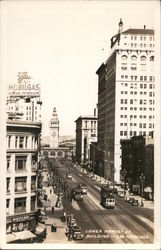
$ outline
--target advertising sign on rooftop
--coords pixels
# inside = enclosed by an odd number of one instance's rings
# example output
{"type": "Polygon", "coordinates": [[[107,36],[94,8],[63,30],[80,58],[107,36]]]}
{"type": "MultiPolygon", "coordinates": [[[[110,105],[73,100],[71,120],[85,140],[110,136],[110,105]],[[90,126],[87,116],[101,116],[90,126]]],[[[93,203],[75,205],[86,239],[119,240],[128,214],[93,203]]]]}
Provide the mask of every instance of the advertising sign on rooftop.
{"type": "Polygon", "coordinates": [[[30,96],[40,96],[40,84],[34,82],[30,76],[29,76],[27,72],[19,72],[18,75],[17,83],[13,84],[9,84],[8,89],[8,95],[11,96],[22,96],[26,97],[30,96]]]}

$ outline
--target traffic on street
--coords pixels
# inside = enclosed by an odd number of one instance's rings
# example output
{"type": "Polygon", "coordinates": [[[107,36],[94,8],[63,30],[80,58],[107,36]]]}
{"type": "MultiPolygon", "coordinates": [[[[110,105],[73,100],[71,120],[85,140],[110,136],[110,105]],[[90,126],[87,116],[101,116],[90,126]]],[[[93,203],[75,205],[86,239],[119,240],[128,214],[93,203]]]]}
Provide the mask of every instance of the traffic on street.
{"type": "MultiPolygon", "coordinates": [[[[74,243],[139,243],[137,244],[146,243],[153,243],[154,237],[154,227],[153,229],[154,212],[153,207],[147,204],[145,206],[137,199],[132,194],[128,196],[123,193],[121,187],[108,182],[102,178],[86,171],[85,169],[69,161],[61,161],[55,160],[52,162],[52,166],[48,172],[48,186],[52,187],[53,191],[57,198],[54,205],[55,207],[55,215],[57,208],[61,209],[62,213],[59,209],[59,218],[63,223],[65,240],[74,243]]],[[[46,239],[45,242],[50,242],[50,239],[46,239]]],[[[56,234],[52,237],[56,238],[56,234]]],[[[62,238],[60,244],[63,241],[62,238]]]]}

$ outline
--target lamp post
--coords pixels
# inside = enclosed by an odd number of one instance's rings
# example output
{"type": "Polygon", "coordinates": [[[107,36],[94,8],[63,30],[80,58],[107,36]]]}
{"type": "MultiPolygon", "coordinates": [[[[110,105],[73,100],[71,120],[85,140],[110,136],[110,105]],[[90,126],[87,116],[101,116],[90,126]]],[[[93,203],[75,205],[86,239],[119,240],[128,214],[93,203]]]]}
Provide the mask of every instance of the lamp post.
{"type": "Polygon", "coordinates": [[[141,189],[140,187],[141,191],[141,195],[143,198],[144,192],[144,183],[145,177],[143,173],[140,175],[140,181],[141,189]]]}
{"type": "Polygon", "coordinates": [[[124,183],[124,195],[125,197],[126,184],[126,180],[127,170],[125,169],[123,169],[124,183]]]}
{"type": "Polygon", "coordinates": [[[101,172],[103,164],[100,162],[99,164],[100,176],[100,183],[101,181],[101,172]]]}

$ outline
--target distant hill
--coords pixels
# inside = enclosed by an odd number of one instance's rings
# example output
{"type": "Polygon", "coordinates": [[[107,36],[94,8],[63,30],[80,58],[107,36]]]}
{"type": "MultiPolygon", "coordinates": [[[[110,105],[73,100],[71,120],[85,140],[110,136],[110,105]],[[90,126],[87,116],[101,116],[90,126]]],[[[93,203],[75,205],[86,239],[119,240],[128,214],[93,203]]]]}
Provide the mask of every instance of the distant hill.
{"type": "Polygon", "coordinates": [[[59,136],[59,142],[75,142],[75,137],[74,136],[66,135],[64,136],[59,136]]]}

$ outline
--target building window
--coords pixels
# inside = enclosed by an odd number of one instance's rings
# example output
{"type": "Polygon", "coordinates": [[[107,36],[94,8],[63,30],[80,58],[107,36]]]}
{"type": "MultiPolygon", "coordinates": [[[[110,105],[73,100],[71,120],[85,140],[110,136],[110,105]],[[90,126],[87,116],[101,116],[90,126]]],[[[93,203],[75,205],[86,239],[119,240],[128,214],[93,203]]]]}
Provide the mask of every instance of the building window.
{"type": "Polygon", "coordinates": [[[31,190],[36,190],[36,176],[31,176],[31,190]]]}
{"type": "Polygon", "coordinates": [[[8,136],[8,148],[10,148],[11,144],[11,136],[8,136]]]}
{"type": "Polygon", "coordinates": [[[35,211],[36,209],[36,196],[32,196],[31,199],[31,211],[35,211]]]}
{"type": "Polygon", "coordinates": [[[128,60],[127,59],[127,56],[125,55],[124,55],[120,58],[124,61],[128,60]]]}
{"type": "Polygon", "coordinates": [[[20,137],[19,140],[19,148],[23,148],[24,146],[24,137],[20,137]]]}
{"type": "Polygon", "coordinates": [[[16,198],[15,201],[15,207],[14,205],[15,213],[27,212],[26,211],[26,197],[24,198],[16,198]]]}
{"type": "Polygon", "coordinates": [[[87,128],[87,121],[85,121],[85,128],[87,128]]]}
{"type": "Polygon", "coordinates": [[[7,170],[11,169],[10,168],[10,163],[11,157],[9,156],[5,157],[7,158],[7,170]]]}
{"type": "Polygon", "coordinates": [[[18,146],[18,137],[16,135],[15,140],[15,148],[19,147],[18,146]]]}
{"type": "Polygon", "coordinates": [[[9,214],[9,209],[10,203],[10,199],[7,199],[6,202],[6,213],[9,214]]]}
{"type": "Polygon", "coordinates": [[[123,131],[120,131],[120,136],[123,136],[123,131]]]}
{"type": "Polygon", "coordinates": [[[16,156],[15,163],[15,170],[17,171],[26,170],[26,163],[27,157],[25,156],[16,156]]]}
{"type": "Polygon", "coordinates": [[[146,61],[146,57],[145,56],[141,56],[140,60],[142,61],[146,61]]]}
{"type": "Polygon", "coordinates": [[[150,59],[150,61],[154,61],[154,56],[151,56],[150,59]]]}
{"type": "Polygon", "coordinates": [[[8,194],[10,191],[10,178],[7,178],[7,182],[6,185],[7,183],[6,188],[8,190],[6,190],[8,194]]]}
{"type": "Polygon", "coordinates": [[[15,192],[23,192],[27,190],[27,177],[16,177],[15,180],[15,192]]]}
{"type": "Polygon", "coordinates": [[[137,57],[135,56],[131,56],[131,61],[136,61],[137,59],[137,57]]]}
{"type": "Polygon", "coordinates": [[[127,136],[127,131],[124,131],[124,136],[127,136]]]}

